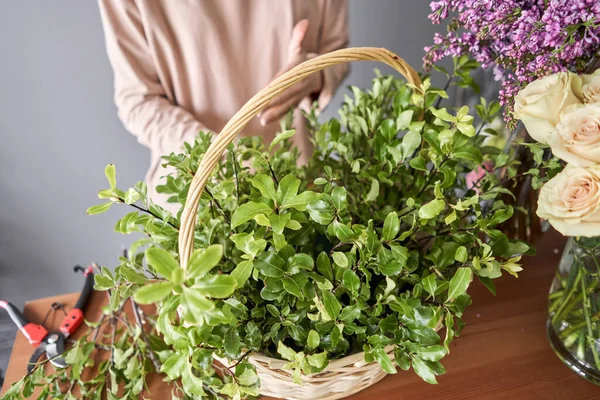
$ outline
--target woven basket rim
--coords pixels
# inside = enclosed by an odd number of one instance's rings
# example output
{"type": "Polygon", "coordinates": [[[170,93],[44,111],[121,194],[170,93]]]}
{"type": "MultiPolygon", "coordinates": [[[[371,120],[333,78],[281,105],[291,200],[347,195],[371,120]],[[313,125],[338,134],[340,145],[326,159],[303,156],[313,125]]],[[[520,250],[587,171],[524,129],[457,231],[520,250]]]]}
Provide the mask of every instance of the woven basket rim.
{"type": "MultiPolygon", "coordinates": [[[[365,351],[350,354],[343,357],[331,360],[323,370],[315,374],[307,375],[305,376],[313,376],[325,373],[342,367],[351,365],[357,368],[370,363],[364,362],[364,357],[365,351]]],[[[253,352],[247,356],[253,360],[267,364],[271,368],[275,368],[279,369],[284,364],[288,362],[288,361],[281,359],[267,356],[261,353],[253,352]],[[281,364],[281,366],[274,366],[277,364],[281,364]]],[[[384,348],[387,354],[394,349],[394,345],[389,345],[384,348]]]]}

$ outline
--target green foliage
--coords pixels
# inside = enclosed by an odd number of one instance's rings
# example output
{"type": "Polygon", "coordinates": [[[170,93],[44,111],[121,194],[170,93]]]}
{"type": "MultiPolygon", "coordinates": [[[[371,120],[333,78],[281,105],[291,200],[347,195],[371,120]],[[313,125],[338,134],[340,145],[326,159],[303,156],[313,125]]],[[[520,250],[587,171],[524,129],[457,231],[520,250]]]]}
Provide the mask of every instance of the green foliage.
{"type": "MultiPolygon", "coordinates": [[[[118,222],[115,229],[122,233],[143,232],[113,272],[105,268],[96,278],[97,290],[111,290],[112,297],[156,304],[156,328],[161,336],[156,353],[162,364],[161,370],[188,398],[257,395],[260,382],[246,356],[252,351],[283,359],[295,380],[324,369],[330,360],[363,351],[367,362],[377,361],[386,372],[411,369],[427,382],[436,383],[436,376],[445,371],[440,361],[448,352],[450,342],[461,332],[463,311],[470,303],[468,288],[475,275],[492,290],[491,280],[506,272],[517,273],[519,256],[530,249],[525,243],[507,239],[498,226],[513,217],[514,210],[504,202],[508,192],[504,183],[516,178],[518,163],[513,159],[514,149],[506,153],[490,145],[466,106],[456,110],[436,107],[439,99],[448,97],[444,90],[432,88],[425,78],[421,95],[399,78],[378,76],[369,91],[352,88],[339,112],[339,118],[323,123],[309,116],[315,150],[307,166],[297,166],[298,151],[289,144],[293,131],[285,129],[267,149],[259,137],[241,138],[227,149],[200,199],[194,243],[195,250],[185,270],[181,269],[177,254],[178,215],[172,215],[149,200],[143,183],[123,193],[114,187],[114,173],[107,174],[111,188],[99,193],[111,203],[130,203],[137,208],[118,222]],[[491,166],[475,184],[468,184],[465,175],[484,163],[491,166]],[[226,358],[234,367],[220,370],[213,364],[213,357],[226,358]],[[395,363],[387,356],[392,348],[395,363]],[[437,333],[443,326],[444,339],[437,333]]],[[[193,144],[186,144],[184,154],[170,154],[164,162],[176,171],[157,190],[168,195],[173,203],[183,204],[193,176],[212,139],[209,134],[201,133],[193,144]]],[[[480,119],[486,124],[498,110],[497,103],[483,103],[476,108],[480,119]]],[[[472,84],[465,61],[458,81],[464,85],[472,84]]]]}

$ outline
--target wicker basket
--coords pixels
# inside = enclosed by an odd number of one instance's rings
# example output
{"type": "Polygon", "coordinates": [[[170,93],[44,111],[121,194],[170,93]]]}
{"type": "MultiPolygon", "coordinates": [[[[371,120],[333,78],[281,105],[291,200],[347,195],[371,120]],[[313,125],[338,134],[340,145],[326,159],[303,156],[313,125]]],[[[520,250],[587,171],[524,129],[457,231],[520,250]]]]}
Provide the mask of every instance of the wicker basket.
{"type": "MultiPolygon", "coordinates": [[[[349,48],[318,56],[299,65],[277,78],[252,98],[237,112],[211,144],[202,160],[190,186],[186,202],[181,215],[181,225],[179,235],[179,250],[181,266],[185,268],[193,251],[194,233],[196,221],[196,214],[201,194],[218,161],[228,146],[247,123],[271,102],[281,92],[311,74],[330,66],[349,61],[380,61],[394,68],[420,91],[421,80],[415,70],[399,57],[388,50],[376,48],[349,48]]],[[[284,361],[259,354],[251,354],[248,359],[256,368],[261,383],[260,394],[281,398],[306,400],[311,399],[333,400],[349,396],[374,384],[383,378],[386,374],[377,363],[365,363],[363,353],[358,353],[340,359],[332,360],[322,372],[311,376],[301,375],[302,385],[295,384],[290,373],[282,370],[284,361]]],[[[385,349],[393,360],[393,346],[385,349]]],[[[226,360],[220,360],[224,365],[226,360]]]]}

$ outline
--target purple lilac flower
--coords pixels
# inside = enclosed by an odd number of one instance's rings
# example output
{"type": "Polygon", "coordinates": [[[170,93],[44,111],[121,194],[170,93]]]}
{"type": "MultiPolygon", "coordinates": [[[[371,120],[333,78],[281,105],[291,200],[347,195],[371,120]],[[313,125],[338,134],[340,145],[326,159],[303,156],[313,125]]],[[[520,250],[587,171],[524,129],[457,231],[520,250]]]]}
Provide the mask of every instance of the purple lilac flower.
{"type": "Polygon", "coordinates": [[[600,0],[440,0],[429,3],[432,11],[429,17],[435,25],[448,20],[448,31],[446,35],[435,33],[432,46],[425,47],[424,65],[427,69],[446,56],[456,57],[468,53],[485,68],[493,67],[495,77],[503,82],[499,100],[505,108],[505,117],[512,126],[512,108],[514,97],[522,87],[533,80],[551,73],[566,70],[582,72],[592,58],[600,54],[600,0]]]}

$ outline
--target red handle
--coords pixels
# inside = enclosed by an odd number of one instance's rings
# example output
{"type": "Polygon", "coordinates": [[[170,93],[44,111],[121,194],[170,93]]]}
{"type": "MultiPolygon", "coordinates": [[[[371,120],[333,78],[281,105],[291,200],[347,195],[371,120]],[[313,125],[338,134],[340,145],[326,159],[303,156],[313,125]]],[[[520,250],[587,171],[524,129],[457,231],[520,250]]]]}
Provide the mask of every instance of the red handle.
{"type": "Polygon", "coordinates": [[[6,301],[0,300],[0,308],[5,309],[15,324],[27,339],[31,345],[37,347],[41,343],[48,333],[46,329],[40,325],[35,324],[28,321],[18,309],[18,308],[11,303],[6,301]]]}
{"type": "Polygon", "coordinates": [[[73,308],[67,315],[63,320],[62,324],[59,328],[60,332],[61,332],[67,337],[73,334],[84,321],[84,316],[82,310],[77,308],[73,308]]]}

